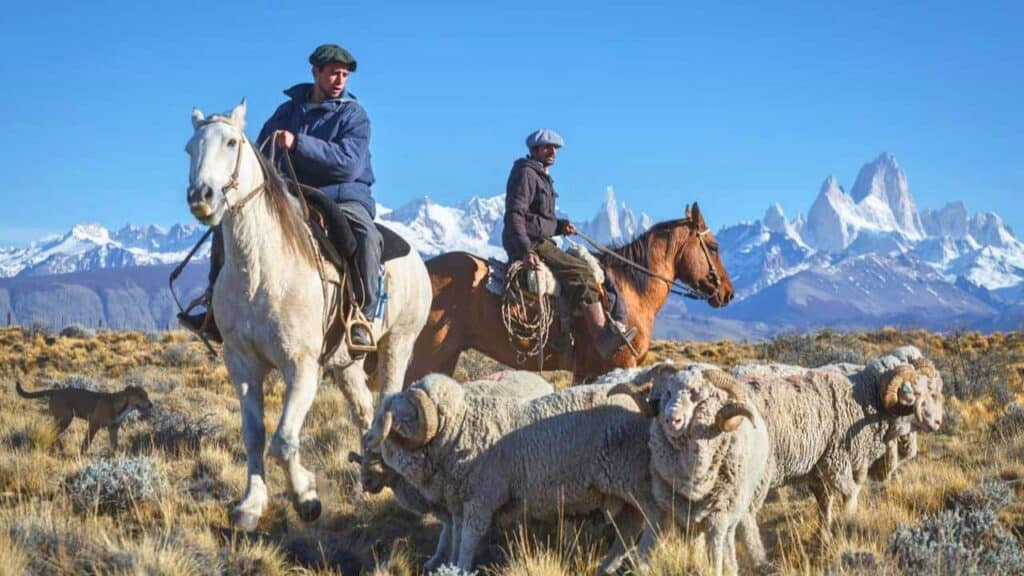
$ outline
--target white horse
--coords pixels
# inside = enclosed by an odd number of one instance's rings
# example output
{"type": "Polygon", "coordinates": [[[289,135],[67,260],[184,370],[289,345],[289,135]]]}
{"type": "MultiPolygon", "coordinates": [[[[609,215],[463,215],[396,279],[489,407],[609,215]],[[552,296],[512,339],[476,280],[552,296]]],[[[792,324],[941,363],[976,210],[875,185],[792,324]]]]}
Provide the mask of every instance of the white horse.
{"type": "MultiPolygon", "coordinates": [[[[321,510],[314,475],[300,463],[300,430],[316,394],[323,368],[333,375],[350,403],[352,419],[363,429],[369,428],[373,414],[373,401],[361,360],[353,363],[344,342],[322,367],[319,360],[325,345],[324,325],[334,298],[338,298],[338,272],[323,262],[302,218],[299,201],[285,191],[282,180],[244,135],[246,107],[244,100],[228,114],[206,117],[196,108],[192,114],[194,133],[186,148],[190,158],[188,201],[191,213],[204,225],[222,225],[226,261],[212,291],[217,324],[223,337],[225,362],[241,403],[243,437],[247,456],[248,480],[244,498],[230,515],[236,528],[254,530],[267,504],[268,492],[264,477],[265,432],[263,382],[272,368],[280,370],[286,383],[282,412],[269,452],[286,470],[291,500],[301,518],[315,521],[321,510]]],[[[414,342],[426,320],[431,302],[431,283],[422,259],[413,249],[408,255],[388,261],[384,267],[390,294],[383,317],[374,321],[373,332],[378,345],[377,380],[382,395],[401,390],[414,342]]]]}

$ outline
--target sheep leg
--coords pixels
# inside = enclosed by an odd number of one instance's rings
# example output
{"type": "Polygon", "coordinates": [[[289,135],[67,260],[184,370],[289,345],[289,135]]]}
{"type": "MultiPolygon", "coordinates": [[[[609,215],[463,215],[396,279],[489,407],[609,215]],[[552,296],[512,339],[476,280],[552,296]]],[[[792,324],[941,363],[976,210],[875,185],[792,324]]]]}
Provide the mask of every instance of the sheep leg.
{"type": "Polygon", "coordinates": [[[463,518],[461,514],[451,514],[451,531],[449,545],[448,556],[444,563],[449,564],[453,564],[458,562],[459,548],[461,544],[461,535],[463,518]]]}
{"type": "Polygon", "coordinates": [[[754,512],[748,512],[741,520],[739,526],[739,534],[745,545],[748,552],[756,566],[762,566],[767,562],[766,553],[760,535],[754,512]]]}
{"type": "Polygon", "coordinates": [[[600,565],[599,574],[615,574],[627,554],[627,546],[631,547],[643,529],[644,520],[641,512],[629,504],[626,504],[618,515],[613,517],[606,509],[604,514],[616,529],[617,533],[615,541],[600,565]]]}
{"type": "Polygon", "coordinates": [[[442,530],[433,556],[424,563],[423,567],[425,572],[430,572],[449,562],[449,555],[451,546],[452,524],[453,520],[451,515],[443,514],[439,516],[442,522],[442,530]]]}
{"type": "Polygon", "coordinates": [[[304,521],[312,521],[318,518],[322,509],[321,503],[317,493],[315,475],[302,465],[300,455],[300,431],[314,400],[319,385],[320,368],[316,359],[311,357],[287,367],[282,371],[286,384],[281,418],[271,441],[270,455],[285,467],[293,507],[304,521]]]}
{"type": "Polygon", "coordinates": [[[737,524],[733,524],[727,529],[725,541],[724,556],[724,560],[726,573],[733,574],[739,574],[735,543],[737,524]]]}
{"type": "Polygon", "coordinates": [[[717,576],[723,574],[724,555],[726,546],[726,541],[728,534],[728,530],[720,518],[708,518],[707,525],[704,531],[706,544],[713,574],[717,576]]]}
{"type": "Polygon", "coordinates": [[[831,490],[824,483],[819,480],[810,481],[810,487],[818,503],[820,527],[820,531],[823,537],[827,538],[830,534],[832,523],[832,516],[831,512],[833,497],[831,490]]]}
{"type": "Polygon", "coordinates": [[[263,384],[267,372],[266,368],[242,357],[227,346],[224,351],[225,363],[236,390],[241,405],[242,433],[247,459],[247,486],[243,500],[231,511],[231,519],[234,526],[242,531],[254,531],[268,501],[267,487],[265,482],[264,453],[266,442],[266,433],[263,421],[264,409],[263,384]]]}
{"type": "Polygon", "coordinates": [[[470,572],[480,543],[488,531],[493,515],[493,510],[477,506],[468,506],[464,509],[461,533],[461,538],[458,559],[458,567],[465,572],[470,572]]]}
{"type": "Polygon", "coordinates": [[[859,502],[859,495],[862,488],[867,479],[867,469],[862,469],[857,471],[854,477],[849,477],[842,480],[841,487],[844,503],[844,507],[843,520],[850,520],[857,511],[859,502]]]}

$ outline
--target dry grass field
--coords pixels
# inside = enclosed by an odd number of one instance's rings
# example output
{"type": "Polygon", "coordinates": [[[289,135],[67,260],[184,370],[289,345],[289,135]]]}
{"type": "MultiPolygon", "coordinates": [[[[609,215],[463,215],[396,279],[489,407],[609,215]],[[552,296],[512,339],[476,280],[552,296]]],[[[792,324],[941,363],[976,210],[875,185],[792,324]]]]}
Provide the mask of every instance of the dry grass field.
{"type": "MultiPolygon", "coordinates": [[[[246,476],[238,404],[222,364],[208,360],[201,346],[183,334],[106,333],[61,337],[38,330],[10,328],[0,331],[0,574],[417,574],[419,564],[431,554],[440,524],[402,512],[388,492],[368,497],[358,490],[357,467],[346,460],[348,452],[357,447],[357,435],[340,390],[325,382],[304,427],[303,460],[316,473],[325,511],[316,523],[305,525],[290,507],[281,469],[268,460],[271,506],[254,535],[231,531],[227,511],[242,495],[246,476]],[[137,383],[147,389],[158,410],[151,420],[130,419],[121,429],[121,452],[111,455],[105,431],[100,433],[87,456],[77,454],[86,424],[78,419],[59,444],[43,402],[18,398],[13,385],[17,373],[28,390],[58,385],[110,390],[137,383]]],[[[763,536],[778,574],[913,574],[915,557],[947,557],[945,572],[1020,572],[1024,484],[1024,337],[1020,333],[991,335],[885,330],[871,333],[790,335],[763,344],[655,342],[650,358],[714,362],[727,367],[741,361],[774,360],[811,366],[834,361],[860,361],[904,344],[915,344],[936,362],[946,382],[947,412],[943,433],[921,438],[921,453],[885,485],[872,485],[863,496],[861,510],[828,541],[819,540],[813,498],[801,488],[783,488],[760,515],[763,536]],[[977,503],[975,512],[960,512],[964,501],[977,503]],[[926,529],[954,540],[937,542],[926,529]]],[[[481,574],[522,575],[588,574],[595,568],[610,534],[592,519],[516,528],[493,536],[481,574]]],[[[664,536],[648,568],[653,575],[702,573],[700,544],[684,533],[664,536]]],[[[489,360],[471,354],[459,365],[459,378],[484,375],[496,367],[489,360]]],[[[281,381],[268,385],[267,424],[270,433],[280,410],[281,381]]],[[[568,382],[566,373],[548,374],[559,386],[568,382]]]]}

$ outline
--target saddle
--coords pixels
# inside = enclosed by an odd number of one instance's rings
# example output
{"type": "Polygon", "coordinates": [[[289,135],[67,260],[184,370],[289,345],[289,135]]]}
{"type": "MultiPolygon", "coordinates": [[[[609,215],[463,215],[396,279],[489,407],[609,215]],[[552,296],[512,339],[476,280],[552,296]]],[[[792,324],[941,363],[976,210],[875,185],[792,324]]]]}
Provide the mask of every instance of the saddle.
{"type": "MultiPolygon", "coordinates": [[[[502,298],[502,306],[508,306],[510,299],[527,299],[536,302],[543,298],[552,304],[557,312],[559,322],[561,338],[551,344],[562,355],[571,353],[574,345],[572,330],[572,317],[578,313],[563,294],[560,286],[551,270],[542,261],[538,270],[517,275],[517,286],[508,286],[507,277],[510,264],[494,258],[488,258],[487,290],[502,298]],[[507,289],[516,293],[508,294],[507,289]]],[[[593,273],[601,293],[601,302],[607,316],[620,334],[626,332],[627,312],[625,305],[611,276],[606,274],[598,259],[580,244],[569,241],[566,252],[587,262],[593,273]]],[[[542,337],[543,342],[547,340],[547,332],[542,337]]],[[[550,332],[550,324],[545,329],[550,332]]]]}
{"type": "MultiPolygon", "coordinates": [[[[349,265],[356,253],[358,244],[348,219],[334,201],[317,189],[303,186],[301,190],[309,210],[308,224],[326,260],[334,266],[345,284],[342,288],[350,297],[344,299],[336,321],[332,321],[327,333],[327,350],[325,358],[334,353],[343,336],[355,352],[369,352],[375,350],[375,342],[365,349],[352,345],[353,339],[351,334],[352,326],[363,325],[369,334],[373,334],[371,322],[383,314],[384,306],[388,298],[386,289],[388,281],[382,269],[377,288],[377,307],[372,318],[366,319],[358,305],[355,293],[363,293],[364,279],[357,276],[358,267],[349,265]]],[[[411,249],[409,243],[391,229],[374,222],[382,237],[383,245],[380,264],[383,269],[385,262],[410,254],[411,249]]]]}

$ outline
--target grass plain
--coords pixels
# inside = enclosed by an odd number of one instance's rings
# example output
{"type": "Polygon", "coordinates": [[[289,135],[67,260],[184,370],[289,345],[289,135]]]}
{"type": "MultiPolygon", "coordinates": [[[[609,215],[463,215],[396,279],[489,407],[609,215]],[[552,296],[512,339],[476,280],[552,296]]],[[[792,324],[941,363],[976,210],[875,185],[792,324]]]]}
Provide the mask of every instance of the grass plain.
{"type": "MultiPolygon", "coordinates": [[[[430,555],[441,526],[433,519],[413,516],[400,509],[388,491],[374,497],[359,492],[357,467],[346,459],[359,439],[341,391],[325,381],[304,426],[303,462],[316,472],[324,511],[319,521],[305,525],[289,506],[282,469],[267,459],[271,504],[255,534],[232,532],[227,513],[244,491],[245,471],[238,402],[221,361],[208,359],[201,345],[182,333],[105,332],[63,338],[39,329],[0,328],[0,570],[0,574],[419,574],[419,564],[430,555]],[[78,419],[59,442],[43,402],[23,400],[14,393],[15,377],[30,389],[69,384],[111,391],[132,383],[145,387],[159,410],[153,420],[131,420],[122,427],[120,453],[112,454],[102,431],[86,456],[77,454],[86,424],[78,419]],[[122,484],[105,490],[94,476],[106,468],[123,471],[122,484]]],[[[860,511],[827,542],[819,540],[813,498],[801,488],[782,488],[759,515],[761,530],[776,572],[783,574],[894,574],[903,572],[890,546],[894,532],[950,507],[957,495],[994,479],[1011,488],[1012,502],[998,510],[998,520],[1019,546],[1024,528],[1024,382],[1024,334],[884,330],[852,334],[825,332],[785,335],[763,343],[655,341],[647,360],[706,361],[728,367],[745,361],[777,361],[812,366],[834,361],[861,361],[905,344],[916,344],[936,363],[944,377],[947,413],[944,431],[920,438],[920,454],[885,484],[872,484],[862,497],[860,511]]],[[[553,526],[527,524],[492,537],[481,575],[562,575],[591,573],[610,536],[596,522],[565,520],[553,526]]],[[[665,534],[646,571],[652,574],[697,574],[704,568],[700,545],[686,534],[665,534]]],[[[470,353],[462,359],[455,376],[466,380],[500,368],[486,357],[470,353]]],[[[280,412],[282,383],[276,375],[267,387],[266,424],[270,435],[280,412]]],[[[548,373],[559,387],[570,381],[567,373],[548,373]]]]}

